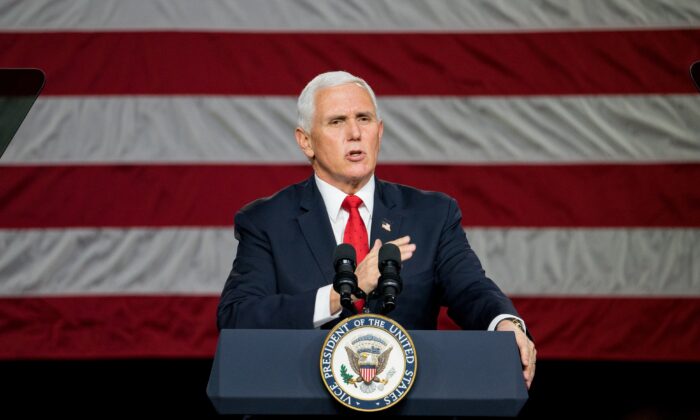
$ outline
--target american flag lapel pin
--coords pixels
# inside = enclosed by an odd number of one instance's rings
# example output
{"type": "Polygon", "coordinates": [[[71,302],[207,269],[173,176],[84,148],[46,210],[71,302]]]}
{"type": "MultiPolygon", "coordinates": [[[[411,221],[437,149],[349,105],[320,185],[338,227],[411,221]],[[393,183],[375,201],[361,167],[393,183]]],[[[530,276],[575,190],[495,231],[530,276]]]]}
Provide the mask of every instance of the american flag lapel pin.
{"type": "Polygon", "coordinates": [[[391,226],[389,222],[385,220],[383,220],[381,225],[382,229],[386,230],[387,232],[391,232],[391,226]]]}

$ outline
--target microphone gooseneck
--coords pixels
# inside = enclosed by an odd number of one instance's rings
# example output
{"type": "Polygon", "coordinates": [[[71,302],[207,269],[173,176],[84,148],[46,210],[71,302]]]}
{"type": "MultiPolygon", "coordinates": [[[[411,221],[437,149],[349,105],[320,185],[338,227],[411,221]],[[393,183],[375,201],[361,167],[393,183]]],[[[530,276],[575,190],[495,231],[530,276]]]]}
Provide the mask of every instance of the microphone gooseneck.
{"type": "Polygon", "coordinates": [[[378,257],[379,261],[379,265],[380,277],[378,283],[379,292],[382,297],[383,301],[381,309],[381,314],[386,314],[392,311],[396,306],[396,299],[402,290],[402,281],[400,277],[401,263],[401,254],[399,249],[395,244],[387,243],[380,248],[378,257]]]}

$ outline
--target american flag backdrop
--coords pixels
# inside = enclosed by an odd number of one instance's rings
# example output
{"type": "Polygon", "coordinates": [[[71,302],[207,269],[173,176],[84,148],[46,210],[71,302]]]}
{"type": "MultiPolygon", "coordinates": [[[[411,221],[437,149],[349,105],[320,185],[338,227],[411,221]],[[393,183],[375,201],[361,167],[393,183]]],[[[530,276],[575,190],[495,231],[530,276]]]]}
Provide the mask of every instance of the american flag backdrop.
{"type": "Polygon", "coordinates": [[[367,80],[377,93],[385,127],[378,177],[452,195],[460,202],[465,230],[488,274],[511,296],[536,340],[540,359],[700,361],[700,99],[688,76],[688,66],[700,58],[700,2],[663,0],[415,1],[366,0],[338,1],[37,0],[0,2],[0,67],[39,67],[47,73],[46,87],[0,162],[0,359],[61,359],[213,356],[216,342],[215,309],[236,250],[232,217],[242,205],[309,176],[311,169],[294,141],[296,95],[315,74],[344,69],[367,80]]]}

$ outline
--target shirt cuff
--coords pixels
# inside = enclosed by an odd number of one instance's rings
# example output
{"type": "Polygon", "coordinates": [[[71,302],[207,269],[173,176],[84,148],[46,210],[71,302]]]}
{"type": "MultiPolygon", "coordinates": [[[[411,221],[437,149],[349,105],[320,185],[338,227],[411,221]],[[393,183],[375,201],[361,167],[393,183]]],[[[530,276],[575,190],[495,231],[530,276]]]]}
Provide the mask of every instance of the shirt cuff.
{"type": "MultiPolygon", "coordinates": [[[[525,332],[527,332],[527,328],[524,321],[520,318],[516,316],[508,314],[501,314],[494,318],[489,325],[487,330],[490,331],[495,331],[496,327],[500,321],[501,321],[508,318],[513,318],[517,319],[522,323],[523,327],[525,330],[525,332]]],[[[328,306],[330,305],[329,303],[328,306]]]]}
{"type": "Polygon", "coordinates": [[[324,324],[339,317],[339,316],[343,309],[334,314],[330,314],[330,295],[333,285],[328,285],[318,289],[316,296],[315,306],[313,318],[313,324],[314,328],[318,328],[324,324]]]}

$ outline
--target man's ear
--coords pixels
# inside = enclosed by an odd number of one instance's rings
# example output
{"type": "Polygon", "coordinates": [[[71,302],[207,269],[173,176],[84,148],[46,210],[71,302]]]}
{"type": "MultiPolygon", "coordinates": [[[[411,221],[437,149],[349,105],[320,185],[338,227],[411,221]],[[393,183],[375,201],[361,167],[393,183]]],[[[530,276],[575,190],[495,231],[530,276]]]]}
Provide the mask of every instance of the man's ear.
{"type": "Polygon", "coordinates": [[[313,159],[315,154],[314,155],[313,145],[310,137],[301,127],[297,127],[295,131],[295,137],[298,145],[302,151],[308,159],[313,159]]]}

